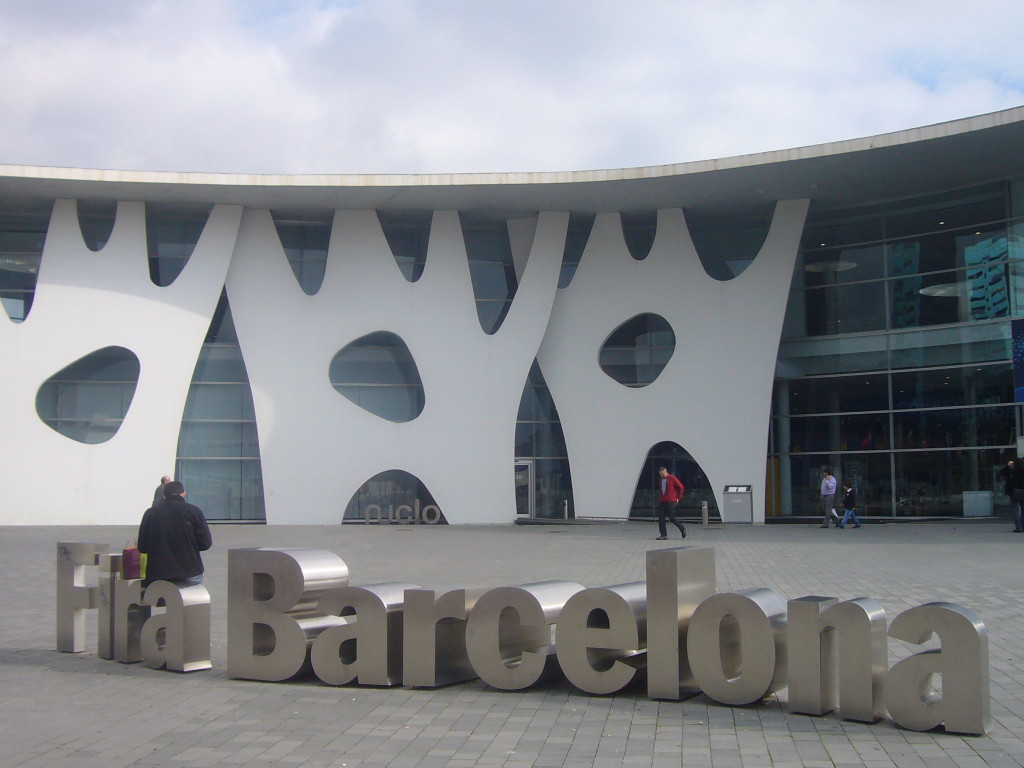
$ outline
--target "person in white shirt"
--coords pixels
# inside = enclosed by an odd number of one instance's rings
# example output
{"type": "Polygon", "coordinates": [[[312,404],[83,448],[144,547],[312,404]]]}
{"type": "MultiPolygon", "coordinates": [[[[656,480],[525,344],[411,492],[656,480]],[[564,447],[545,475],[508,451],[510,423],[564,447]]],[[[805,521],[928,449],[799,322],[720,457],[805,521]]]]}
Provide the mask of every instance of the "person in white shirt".
{"type": "Polygon", "coordinates": [[[829,528],[830,521],[840,524],[841,519],[834,509],[837,484],[835,477],[832,475],[830,466],[823,469],[823,479],[821,484],[820,497],[820,501],[821,509],[823,513],[822,528],[829,528]]]}

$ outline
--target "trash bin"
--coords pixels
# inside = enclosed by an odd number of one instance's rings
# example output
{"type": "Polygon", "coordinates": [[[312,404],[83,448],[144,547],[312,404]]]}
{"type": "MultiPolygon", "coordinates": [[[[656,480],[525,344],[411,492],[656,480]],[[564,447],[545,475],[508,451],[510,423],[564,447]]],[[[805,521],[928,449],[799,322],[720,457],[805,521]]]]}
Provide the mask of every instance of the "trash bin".
{"type": "Polygon", "coordinates": [[[752,501],[752,485],[728,485],[724,487],[723,500],[722,519],[724,523],[745,523],[752,524],[753,520],[752,501]]]}

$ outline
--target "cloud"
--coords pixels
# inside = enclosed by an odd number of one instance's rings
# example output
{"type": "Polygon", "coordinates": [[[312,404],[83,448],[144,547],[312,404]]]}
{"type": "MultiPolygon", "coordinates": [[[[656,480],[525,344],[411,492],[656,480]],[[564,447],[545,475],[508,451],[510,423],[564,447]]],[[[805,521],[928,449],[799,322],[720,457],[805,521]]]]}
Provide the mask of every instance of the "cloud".
{"type": "Polygon", "coordinates": [[[74,3],[0,1],[0,99],[5,113],[0,128],[0,163],[195,171],[325,173],[400,173],[550,170],[635,166],[705,159],[872,135],[1024,104],[1024,46],[1019,45],[1024,6],[996,0],[981,13],[963,14],[960,3],[806,0],[699,3],[651,0],[630,4],[601,0],[478,2],[470,0],[379,0],[372,2],[199,0],[74,3]]]}

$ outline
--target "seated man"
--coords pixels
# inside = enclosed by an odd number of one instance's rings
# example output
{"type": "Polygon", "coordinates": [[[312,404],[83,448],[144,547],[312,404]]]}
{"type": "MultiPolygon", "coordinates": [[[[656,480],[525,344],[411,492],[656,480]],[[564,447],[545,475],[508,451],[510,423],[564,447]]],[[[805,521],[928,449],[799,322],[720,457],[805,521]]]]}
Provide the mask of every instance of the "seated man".
{"type": "Polygon", "coordinates": [[[164,485],[164,500],[146,511],[141,522],[138,535],[138,549],[148,557],[143,587],[157,580],[169,581],[181,587],[200,584],[203,578],[204,568],[200,553],[212,547],[212,536],[203,512],[197,507],[184,501],[185,489],[181,482],[171,481],[164,485]]]}

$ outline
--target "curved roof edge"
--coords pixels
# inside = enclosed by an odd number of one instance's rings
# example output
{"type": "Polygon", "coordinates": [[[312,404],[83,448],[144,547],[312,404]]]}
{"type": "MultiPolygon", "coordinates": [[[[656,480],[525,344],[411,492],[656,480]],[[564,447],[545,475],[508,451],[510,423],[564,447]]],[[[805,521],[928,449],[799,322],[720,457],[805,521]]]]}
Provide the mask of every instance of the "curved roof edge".
{"type": "Polygon", "coordinates": [[[986,114],[868,137],[724,158],[654,166],[580,171],[437,174],[254,174],[113,170],[0,164],[0,177],[45,180],[219,186],[272,187],[415,187],[569,184],[677,177],[731,169],[741,169],[799,160],[830,157],[951,137],[1015,123],[1024,123],[1024,106],[986,114]]]}

